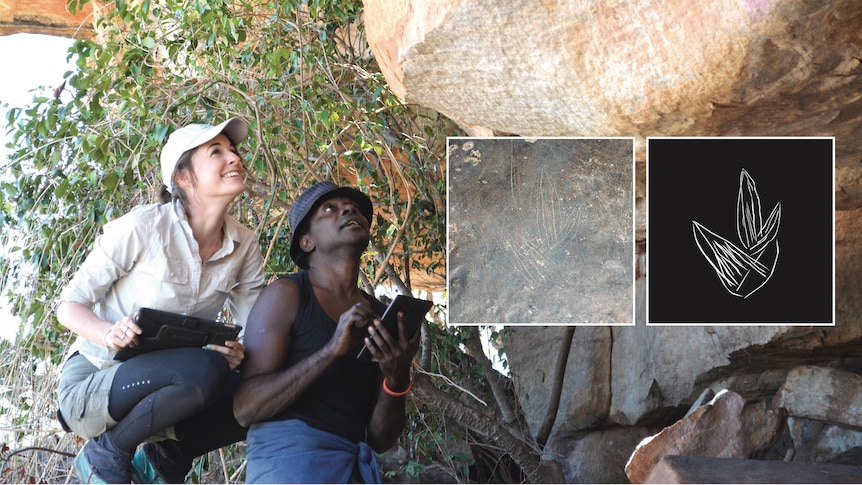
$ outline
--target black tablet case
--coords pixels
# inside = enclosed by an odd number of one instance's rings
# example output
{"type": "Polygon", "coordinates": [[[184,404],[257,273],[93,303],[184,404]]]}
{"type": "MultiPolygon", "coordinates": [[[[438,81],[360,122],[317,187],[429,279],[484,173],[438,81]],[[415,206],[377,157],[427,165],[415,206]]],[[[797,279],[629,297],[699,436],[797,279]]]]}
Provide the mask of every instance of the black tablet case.
{"type": "Polygon", "coordinates": [[[137,347],[120,349],[115,356],[116,360],[124,361],[137,355],[158,350],[185,347],[202,347],[209,344],[224,345],[226,341],[236,339],[242,327],[237,325],[227,324],[208,319],[195,317],[147,308],[140,308],[135,317],[135,321],[142,330],[137,347]]]}
{"type": "MultiPolygon", "coordinates": [[[[434,302],[428,300],[420,299],[404,295],[397,295],[387,308],[384,314],[381,318],[383,325],[391,335],[398,339],[398,321],[397,316],[398,312],[404,312],[405,316],[405,330],[409,339],[413,337],[420,327],[421,324],[425,322],[425,316],[432,306],[434,302]]],[[[363,346],[356,359],[368,361],[372,359],[371,353],[363,346]]]]}

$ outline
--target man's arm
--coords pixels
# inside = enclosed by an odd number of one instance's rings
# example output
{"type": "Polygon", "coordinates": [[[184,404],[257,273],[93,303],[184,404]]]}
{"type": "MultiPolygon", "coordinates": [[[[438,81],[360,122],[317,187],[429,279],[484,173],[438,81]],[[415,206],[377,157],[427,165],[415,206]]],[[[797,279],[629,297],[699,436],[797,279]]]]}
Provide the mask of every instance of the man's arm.
{"type": "Polygon", "coordinates": [[[406,395],[393,395],[408,390],[411,385],[410,371],[413,359],[418,349],[419,336],[421,332],[417,332],[413,339],[407,340],[405,336],[403,313],[399,313],[399,339],[394,339],[382,325],[379,319],[375,320],[374,331],[366,340],[367,345],[379,362],[383,378],[371,419],[368,425],[368,443],[376,452],[381,453],[392,447],[402,432],[406,423],[406,395]],[[384,382],[386,387],[392,394],[384,390],[384,382]]]}
{"type": "MultiPolygon", "coordinates": [[[[377,452],[383,453],[394,445],[403,430],[406,423],[406,396],[395,397],[391,396],[384,391],[381,387],[368,429],[368,445],[377,452]]],[[[404,381],[403,386],[398,387],[387,380],[387,386],[394,390],[403,390],[408,388],[409,378],[404,381]]]]}
{"type": "Polygon", "coordinates": [[[267,287],[261,294],[249,315],[245,336],[246,358],[243,365],[240,384],[234,396],[234,413],[239,423],[244,426],[270,418],[287,408],[306,392],[311,385],[335,359],[344,354],[354,345],[361,322],[367,321],[370,310],[366,306],[356,305],[341,316],[334,336],[322,349],[300,362],[284,370],[290,345],[291,330],[298,310],[299,292],[296,283],[288,279],[280,279],[267,287]]]}
{"type": "MultiPolygon", "coordinates": [[[[239,423],[246,427],[253,423],[273,416],[294,402],[301,394],[295,385],[289,385],[293,377],[287,371],[275,372],[283,367],[290,345],[291,330],[297,311],[299,297],[297,285],[289,279],[281,279],[272,283],[263,290],[249,313],[244,334],[244,344],[246,348],[246,358],[241,370],[241,380],[234,396],[234,413],[239,423]]],[[[307,383],[302,390],[308,389],[307,383]]]]}

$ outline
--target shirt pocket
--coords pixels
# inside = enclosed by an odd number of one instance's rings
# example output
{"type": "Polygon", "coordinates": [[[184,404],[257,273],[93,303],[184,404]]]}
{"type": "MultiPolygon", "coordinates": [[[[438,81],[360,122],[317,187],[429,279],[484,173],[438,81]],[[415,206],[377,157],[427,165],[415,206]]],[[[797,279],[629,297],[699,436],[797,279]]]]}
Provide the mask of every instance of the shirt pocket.
{"type": "Polygon", "coordinates": [[[218,292],[226,294],[238,286],[237,275],[237,271],[230,271],[228,272],[220,273],[214,276],[212,280],[213,288],[218,292]]]}
{"type": "Polygon", "coordinates": [[[190,299],[195,295],[197,287],[191,280],[190,270],[182,260],[172,258],[165,261],[140,261],[120,289],[138,307],[146,307],[182,313],[187,312],[189,307],[194,302],[190,299]]]}

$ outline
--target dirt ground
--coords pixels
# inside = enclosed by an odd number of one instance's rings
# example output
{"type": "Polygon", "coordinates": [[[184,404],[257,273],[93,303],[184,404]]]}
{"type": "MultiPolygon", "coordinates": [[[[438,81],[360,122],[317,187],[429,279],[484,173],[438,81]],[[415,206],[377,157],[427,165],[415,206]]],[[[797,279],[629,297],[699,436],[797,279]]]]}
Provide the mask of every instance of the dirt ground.
{"type": "Polygon", "coordinates": [[[449,138],[449,198],[449,321],[454,324],[634,324],[633,139],[599,139],[449,138]]]}

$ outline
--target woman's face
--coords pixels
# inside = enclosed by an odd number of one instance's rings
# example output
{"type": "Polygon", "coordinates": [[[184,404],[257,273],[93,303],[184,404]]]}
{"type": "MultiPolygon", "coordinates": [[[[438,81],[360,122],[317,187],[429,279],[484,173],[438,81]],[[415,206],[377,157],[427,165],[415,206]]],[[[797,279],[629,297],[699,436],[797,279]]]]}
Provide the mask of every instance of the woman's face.
{"type": "Polygon", "coordinates": [[[244,167],[236,149],[224,134],[220,134],[213,139],[196,148],[192,155],[192,169],[194,173],[193,182],[184,177],[183,185],[189,184],[187,189],[199,196],[227,196],[231,199],[243,191],[245,187],[243,180],[244,167]]]}

